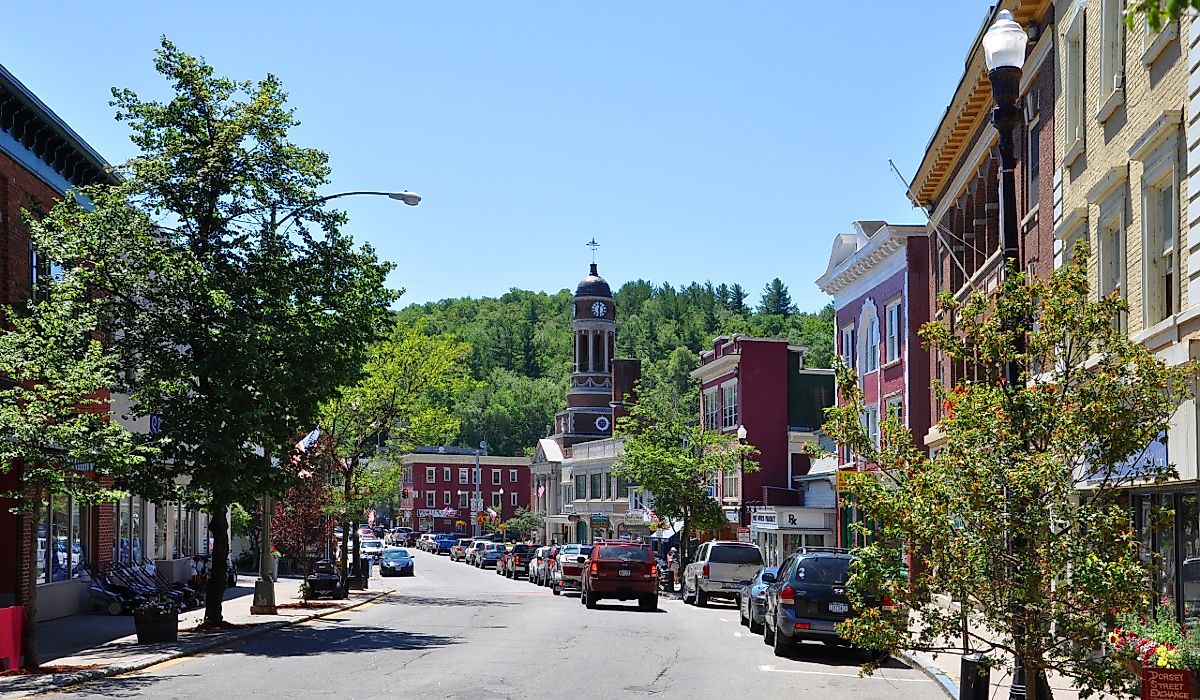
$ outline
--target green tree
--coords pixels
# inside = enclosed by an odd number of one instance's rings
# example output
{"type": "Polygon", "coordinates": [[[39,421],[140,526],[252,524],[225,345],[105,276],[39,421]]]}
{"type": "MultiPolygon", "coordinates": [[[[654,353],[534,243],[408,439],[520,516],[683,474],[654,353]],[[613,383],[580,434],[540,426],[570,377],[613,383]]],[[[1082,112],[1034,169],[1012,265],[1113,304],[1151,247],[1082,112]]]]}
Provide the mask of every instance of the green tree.
{"type": "Polygon", "coordinates": [[[539,531],[542,526],[543,520],[543,516],[537,513],[531,512],[523,508],[518,508],[513,517],[506,521],[507,528],[507,532],[515,534],[524,539],[529,537],[535,532],[539,531]]]}
{"type": "Polygon", "coordinates": [[[284,489],[290,479],[272,464],[290,458],[296,439],[315,423],[319,402],[355,379],[395,297],[383,284],[390,267],[339,231],[345,215],[328,208],[316,190],[328,182],[327,155],[292,143],[287,134],[297,122],[274,75],[253,83],[214,76],[212,67],[163,40],[154,65],[175,90],[166,102],[143,100],[130,90],[113,90],[118,119],[129,124],[139,153],[122,167],[119,185],[86,189],[91,209],[69,198],[30,228],[33,241],[53,259],[76,261],[95,294],[123,372],[121,384],[131,393],[133,415],[161,415],[160,448],[165,459],[128,482],[147,498],[190,501],[210,512],[214,570],[206,595],[205,626],[221,626],[229,535],[227,509],[232,503],[284,489]]]}
{"type": "Polygon", "coordinates": [[[922,625],[910,628],[873,609],[843,627],[853,642],[881,649],[995,649],[1022,661],[1029,680],[1048,669],[1073,677],[1084,690],[1118,689],[1132,679],[1101,653],[1105,622],[1120,614],[1148,609],[1153,597],[1147,563],[1141,559],[1122,492],[1136,482],[1158,482],[1174,476],[1174,469],[1142,459],[1154,441],[1164,440],[1170,414],[1189,396],[1199,368],[1192,362],[1170,367],[1120,332],[1112,320],[1127,309],[1122,297],[1090,300],[1083,247],[1073,262],[1042,282],[1011,273],[994,297],[979,292],[962,302],[941,298],[945,319],[955,318],[955,329],[931,322],[920,335],[951,362],[965,362],[976,378],[936,389],[946,411],[939,427],[948,436],[944,447],[932,458],[918,447],[895,415],[886,419],[878,448],[859,425],[864,398],[851,369],[837,367],[842,404],[829,410],[825,432],[878,471],[866,471],[850,481],[844,492],[875,527],[850,580],[856,600],[880,590],[919,616],[922,625]],[[897,575],[901,542],[918,559],[907,584],[897,575]],[[930,592],[955,595],[962,607],[952,611],[931,604],[930,592]],[[1018,368],[1019,382],[1011,386],[1004,380],[1007,362],[1018,368]],[[1026,333],[1027,318],[1038,322],[1026,333]]]}
{"type": "MultiPolygon", "coordinates": [[[[613,466],[613,473],[636,484],[639,491],[652,493],[654,511],[662,518],[682,521],[681,542],[686,543],[692,532],[721,528],[728,522],[720,505],[708,489],[721,473],[739,469],[744,462],[745,472],[754,472],[758,466],[753,457],[759,452],[751,445],[740,445],[734,435],[705,430],[693,419],[699,395],[694,381],[690,390],[680,397],[670,386],[639,386],[638,402],[631,408],[630,415],[618,421],[617,434],[624,439],[624,449],[613,466]]],[[[685,558],[681,566],[686,566],[687,547],[682,547],[685,558]]]]}
{"type": "Polygon", "coordinates": [[[759,309],[760,314],[786,317],[795,310],[787,287],[779,278],[775,278],[766,285],[760,300],[759,309]]]}
{"type": "Polygon", "coordinates": [[[1125,11],[1127,26],[1131,29],[1135,28],[1137,17],[1144,16],[1151,30],[1156,32],[1162,29],[1167,23],[1178,20],[1186,10],[1200,10],[1200,0],[1134,0],[1125,11]]]}
{"type": "MultiPolygon", "coordinates": [[[[43,510],[52,494],[69,495],[82,505],[110,502],[123,494],[107,486],[148,461],[154,453],[138,444],[110,413],[107,391],[116,382],[115,357],[101,344],[100,321],[79,267],[69,266],[61,277],[50,279],[23,308],[4,308],[7,327],[0,331],[0,474],[16,473],[16,490],[0,494],[0,498],[15,500],[14,511],[33,514],[43,510]],[[95,477],[86,477],[76,467],[81,465],[95,477]]],[[[31,566],[26,584],[30,593],[24,604],[22,655],[25,668],[36,668],[39,664],[36,641],[37,569],[31,566]]],[[[21,561],[32,561],[38,548],[36,528],[30,528],[27,538],[17,544],[21,561]]]]}

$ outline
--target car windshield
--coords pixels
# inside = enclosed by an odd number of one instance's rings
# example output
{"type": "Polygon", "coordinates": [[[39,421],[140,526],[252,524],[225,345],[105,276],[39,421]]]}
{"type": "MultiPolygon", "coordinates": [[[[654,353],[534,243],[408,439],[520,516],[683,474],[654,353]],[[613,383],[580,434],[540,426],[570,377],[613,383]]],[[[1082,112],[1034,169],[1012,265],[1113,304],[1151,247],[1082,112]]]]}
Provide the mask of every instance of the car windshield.
{"type": "Polygon", "coordinates": [[[518,544],[514,546],[512,551],[515,553],[526,553],[532,550],[528,545],[522,544],[518,544]]]}
{"type": "Polygon", "coordinates": [[[409,558],[409,553],[403,549],[398,550],[386,550],[384,553],[384,559],[405,559],[409,558]]]}
{"type": "Polygon", "coordinates": [[[763,562],[761,554],[757,547],[751,546],[725,545],[714,546],[709,557],[709,562],[714,563],[743,564],[754,564],[761,565],[763,562]]]}
{"type": "Polygon", "coordinates": [[[851,559],[839,557],[814,557],[801,560],[795,574],[795,578],[800,582],[820,584],[838,584],[845,583],[851,559]]]}
{"type": "Polygon", "coordinates": [[[640,546],[602,546],[597,553],[597,558],[608,560],[615,560],[631,562],[651,562],[653,561],[649,551],[645,548],[640,546]]]}
{"type": "Polygon", "coordinates": [[[362,546],[367,547],[377,547],[381,546],[381,541],[377,539],[367,539],[365,538],[361,540],[362,546]]]}

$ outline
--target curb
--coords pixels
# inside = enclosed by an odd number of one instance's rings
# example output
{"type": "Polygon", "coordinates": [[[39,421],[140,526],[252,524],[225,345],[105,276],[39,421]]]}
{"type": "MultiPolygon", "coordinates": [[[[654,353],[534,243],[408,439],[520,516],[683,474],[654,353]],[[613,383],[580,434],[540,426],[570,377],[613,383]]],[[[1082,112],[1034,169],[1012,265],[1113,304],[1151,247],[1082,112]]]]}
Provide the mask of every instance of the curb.
{"type": "Polygon", "coordinates": [[[262,623],[251,628],[231,631],[227,633],[214,635],[207,639],[197,640],[183,648],[164,653],[135,663],[117,664],[100,668],[55,675],[47,674],[44,682],[36,683],[40,687],[0,694],[0,698],[26,698],[46,693],[52,690],[66,688],[101,679],[142,670],[175,659],[190,656],[230,643],[244,640],[285,627],[303,623],[357,608],[386,596],[394,591],[386,590],[342,607],[325,609],[308,615],[287,620],[279,620],[262,623]]]}
{"type": "Polygon", "coordinates": [[[941,690],[952,700],[957,700],[960,696],[960,690],[956,683],[940,668],[928,662],[902,651],[897,651],[892,654],[912,667],[917,668],[938,684],[941,690]]]}

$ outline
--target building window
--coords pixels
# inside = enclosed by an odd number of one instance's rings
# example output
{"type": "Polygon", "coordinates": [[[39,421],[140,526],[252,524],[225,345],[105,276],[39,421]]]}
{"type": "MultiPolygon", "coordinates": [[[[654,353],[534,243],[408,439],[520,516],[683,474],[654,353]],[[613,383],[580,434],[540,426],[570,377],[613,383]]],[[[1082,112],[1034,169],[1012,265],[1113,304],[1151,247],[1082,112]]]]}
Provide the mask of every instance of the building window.
{"type": "Polygon", "coordinates": [[[1147,226],[1146,254],[1147,264],[1147,325],[1152,325],[1170,317],[1178,311],[1179,306],[1180,286],[1178,236],[1178,219],[1175,187],[1172,175],[1147,189],[1145,193],[1145,206],[1147,226]]]}
{"type": "MultiPolygon", "coordinates": [[[[52,495],[48,502],[38,510],[36,568],[38,584],[60,581],[80,577],[79,564],[87,560],[90,554],[88,547],[89,538],[88,521],[90,510],[86,507],[82,507],[67,494],[56,493],[52,495]]],[[[117,505],[128,508],[132,502],[128,499],[117,505]]]]}
{"type": "Polygon", "coordinates": [[[885,399],[885,412],[884,419],[894,417],[902,425],[904,424],[903,405],[903,394],[896,394],[885,399]]]}
{"type": "Polygon", "coordinates": [[[598,472],[590,474],[590,491],[589,495],[591,499],[600,499],[603,497],[602,490],[602,474],[598,472]]]}
{"type": "Polygon", "coordinates": [[[469,484],[469,470],[466,468],[460,468],[458,472],[458,484],[469,484]]]}
{"type": "Polygon", "coordinates": [[[704,428],[714,430],[718,429],[718,418],[720,411],[720,405],[717,398],[717,388],[714,387],[703,392],[704,416],[704,428]]]}
{"type": "Polygon", "coordinates": [[[1126,0],[1102,0],[1100,9],[1101,37],[1099,88],[1098,93],[1100,110],[1099,119],[1104,122],[1112,110],[1104,110],[1111,96],[1123,89],[1124,41],[1125,28],[1123,18],[1126,0]]]}
{"type": "Polygon", "coordinates": [[[722,417],[722,427],[727,428],[736,427],[738,423],[738,385],[736,380],[722,385],[722,400],[723,404],[722,417]]]}
{"type": "Polygon", "coordinates": [[[426,468],[426,482],[431,484],[436,482],[436,468],[431,466],[426,468]]]}
{"type": "Polygon", "coordinates": [[[736,499],[740,496],[739,481],[739,471],[735,470],[731,470],[728,472],[724,473],[722,486],[723,490],[722,498],[728,500],[736,499]]]}
{"type": "Polygon", "coordinates": [[[1063,74],[1065,101],[1065,123],[1064,127],[1066,150],[1064,165],[1070,165],[1082,151],[1085,131],[1084,110],[1084,48],[1083,37],[1084,9],[1077,4],[1077,9],[1064,34],[1065,49],[1064,54],[1063,74]]]}
{"type": "Polygon", "coordinates": [[[426,491],[426,508],[432,508],[436,507],[436,492],[431,490],[426,491]]]}
{"type": "Polygon", "coordinates": [[[502,494],[498,492],[493,492],[491,495],[491,504],[493,508],[498,509],[502,508],[502,494]]]}
{"type": "Polygon", "coordinates": [[[1027,144],[1025,169],[1026,175],[1026,194],[1027,212],[1031,212],[1038,207],[1040,198],[1040,141],[1042,130],[1042,124],[1039,119],[1029,125],[1027,144]]]}
{"type": "Polygon", "coordinates": [[[497,469],[491,469],[492,485],[501,485],[501,470],[497,469]]]}
{"type": "Polygon", "coordinates": [[[873,313],[867,323],[867,328],[866,347],[864,352],[863,365],[863,369],[864,373],[875,371],[878,369],[879,359],[879,328],[878,319],[873,313]]]}
{"type": "Polygon", "coordinates": [[[886,339],[885,350],[887,363],[899,359],[900,353],[901,321],[901,308],[900,301],[896,300],[886,306],[886,339]]]}
{"type": "Polygon", "coordinates": [[[584,475],[577,475],[575,478],[575,500],[587,500],[587,477],[584,475]]]}
{"type": "Polygon", "coordinates": [[[878,448],[880,440],[879,419],[879,409],[877,405],[868,407],[864,415],[864,421],[868,436],[874,446],[878,448]]]}
{"type": "Polygon", "coordinates": [[[841,355],[846,365],[852,368],[855,367],[854,358],[855,339],[854,336],[854,327],[850,326],[842,329],[841,336],[841,355]]]}
{"type": "Polygon", "coordinates": [[[450,467],[443,467],[443,482],[450,482],[452,479],[452,471],[450,467]]]}
{"type": "Polygon", "coordinates": [[[509,483],[518,483],[518,471],[514,469],[509,470],[509,483]]]}
{"type": "MultiPolygon", "coordinates": [[[[1126,239],[1124,227],[1124,217],[1122,211],[1116,211],[1112,217],[1103,221],[1100,228],[1099,273],[1099,296],[1104,297],[1114,294],[1124,299],[1127,293],[1126,274],[1126,239]]],[[[1114,320],[1114,326],[1122,333],[1127,332],[1125,312],[1121,312],[1114,320]]],[[[1123,210],[1123,200],[1120,206],[1123,210]]]]}
{"type": "Polygon", "coordinates": [[[518,505],[518,493],[514,492],[510,494],[510,505],[514,507],[518,505]]]}
{"type": "Polygon", "coordinates": [[[469,507],[469,494],[465,492],[459,492],[458,497],[458,508],[465,509],[469,507]]]}
{"type": "Polygon", "coordinates": [[[443,505],[448,507],[452,505],[452,492],[447,490],[448,491],[443,491],[443,505]]]}

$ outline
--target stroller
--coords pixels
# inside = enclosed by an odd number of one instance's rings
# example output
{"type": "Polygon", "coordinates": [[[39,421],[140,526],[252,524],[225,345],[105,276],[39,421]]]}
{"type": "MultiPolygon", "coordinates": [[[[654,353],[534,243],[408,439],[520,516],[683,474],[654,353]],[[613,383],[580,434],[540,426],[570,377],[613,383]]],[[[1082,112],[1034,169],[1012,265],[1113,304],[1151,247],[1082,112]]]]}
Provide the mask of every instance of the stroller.
{"type": "Polygon", "coordinates": [[[145,601],[147,597],[123,584],[113,581],[99,572],[93,564],[81,561],[79,566],[82,573],[88,578],[90,585],[90,600],[92,605],[103,609],[111,615],[118,615],[131,613],[133,608],[145,601]]]}

